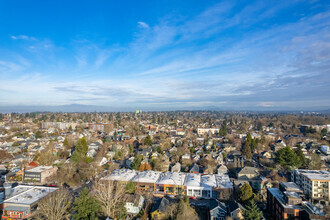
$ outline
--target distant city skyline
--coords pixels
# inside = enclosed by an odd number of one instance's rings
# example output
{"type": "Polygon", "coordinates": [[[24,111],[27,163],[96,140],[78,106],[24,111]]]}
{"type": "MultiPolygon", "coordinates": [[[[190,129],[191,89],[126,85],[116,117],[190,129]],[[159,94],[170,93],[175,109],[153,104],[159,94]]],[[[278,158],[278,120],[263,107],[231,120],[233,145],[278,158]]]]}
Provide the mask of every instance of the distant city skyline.
{"type": "Polygon", "coordinates": [[[44,110],[64,106],[79,110],[83,106],[98,106],[97,111],[131,111],[135,109],[150,110],[308,110],[325,110],[330,108],[330,1],[173,1],[167,0],[147,1],[0,1],[0,112],[37,108],[44,110]]]}

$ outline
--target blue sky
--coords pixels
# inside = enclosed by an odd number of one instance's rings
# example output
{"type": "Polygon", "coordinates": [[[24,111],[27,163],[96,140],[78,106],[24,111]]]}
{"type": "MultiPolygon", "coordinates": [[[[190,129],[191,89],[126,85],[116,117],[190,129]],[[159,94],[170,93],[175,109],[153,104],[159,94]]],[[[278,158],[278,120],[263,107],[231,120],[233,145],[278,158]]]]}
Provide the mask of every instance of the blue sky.
{"type": "Polygon", "coordinates": [[[255,109],[284,110],[330,109],[330,1],[324,1],[192,1],[151,0],[147,1],[32,1],[0,0],[0,106],[48,106],[76,104],[107,106],[125,109],[132,108],[159,110],[182,109],[202,109],[213,108],[243,110],[255,109]]]}

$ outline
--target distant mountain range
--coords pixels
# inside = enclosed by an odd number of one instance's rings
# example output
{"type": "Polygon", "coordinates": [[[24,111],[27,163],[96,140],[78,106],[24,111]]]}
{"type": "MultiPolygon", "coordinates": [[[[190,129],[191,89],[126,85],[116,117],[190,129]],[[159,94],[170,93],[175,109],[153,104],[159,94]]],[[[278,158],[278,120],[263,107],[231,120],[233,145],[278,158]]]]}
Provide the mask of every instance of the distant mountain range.
{"type": "Polygon", "coordinates": [[[251,109],[238,109],[222,108],[214,106],[209,106],[190,108],[186,107],[175,109],[171,108],[165,109],[160,109],[144,107],[145,108],[137,107],[126,107],[104,106],[89,105],[73,104],[68,105],[48,106],[0,106],[0,113],[9,113],[14,112],[18,113],[33,112],[96,112],[133,112],[137,109],[141,109],[144,111],[190,111],[244,111],[259,112],[257,111],[264,112],[282,112],[280,113],[289,112],[287,113],[297,112],[298,113],[302,111],[305,113],[310,112],[315,112],[324,114],[326,113],[330,113],[330,109],[320,110],[295,110],[273,109],[262,107],[251,109]]]}

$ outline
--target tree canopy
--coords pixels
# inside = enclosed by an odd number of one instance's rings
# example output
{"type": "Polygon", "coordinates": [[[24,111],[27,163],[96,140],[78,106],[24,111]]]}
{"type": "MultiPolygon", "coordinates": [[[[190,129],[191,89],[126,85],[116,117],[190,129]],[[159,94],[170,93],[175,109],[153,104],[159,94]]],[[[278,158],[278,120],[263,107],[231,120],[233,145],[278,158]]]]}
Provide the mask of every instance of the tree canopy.
{"type": "Polygon", "coordinates": [[[144,145],[151,146],[152,145],[152,141],[150,135],[146,135],[148,136],[144,139],[144,145]]]}
{"type": "Polygon", "coordinates": [[[73,216],[75,220],[95,220],[99,218],[97,216],[101,209],[101,207],[100,202],[92,196],[90,194],[88,189],[84,188],[81,192],[79,198],[76,198],[76,201],[74,202],[74,206],[73,210],[77,213],[73,215],[73,216]]]}
{"type": "Polygon", "coordinates": [[[74,153],[72,154],[71,159],[72,161],[77,163],[84,159],[85,159],[87,151],[88,151],[88,147],[87,142],[84,136],[83,138],[79,139],[76,144],[74,153]]]}
{"type": "Polygon", "coordinates": [[[251,199],[253,195],[252,188],[249,183],[246,183],[242,185],[240,189],[239,195],[239,199],[241,202],[245,202],[250,199],[251,199]]]}
{"type": "Polygon", "coordinates": [[[276,153],[275,162],[281,166],[281,167],[287,171],[291,171],[293,168],[301,166],[302,162],[298,155],[288,146],[285,147],[281,149],[276,153]]]}
{"type": "Polygon", "coordinates": [[[252,199],[250,200],[249,200],[245,208],[246,208],[243,213],[244,219],[247,220],[260,220],[262,217],[263,216],[262,213],[257,206],[254,200],[252,199]]]}

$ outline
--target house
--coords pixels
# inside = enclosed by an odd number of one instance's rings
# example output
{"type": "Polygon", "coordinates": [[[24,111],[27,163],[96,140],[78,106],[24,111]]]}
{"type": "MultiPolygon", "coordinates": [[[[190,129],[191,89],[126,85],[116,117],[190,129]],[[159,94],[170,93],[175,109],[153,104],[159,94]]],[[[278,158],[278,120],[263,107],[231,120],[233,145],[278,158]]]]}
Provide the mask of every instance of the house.
{"type": "Polygon", "coordinates": [[[227,208],[225,204],[226,203],[220,202],[216,202],[218,203],[213,205],[215,206],[211,206],[210,209],[210,219],[213,220],[225,220],[226,218],[227,212],[227,208]]]}
{"type": "Polygon", "coordinates": [[[327,145],[323,145],[320,147],[320,151],[326,155],[330,155],[330,147],[327,145]]]}
{"type": "Polygon", "coordinates": [[[192,159],[194,162],[198,162],[200,159],[200,155],[197,154],[193,156],[192,159]]]}
{"type": "Polygon", "coordinates": [[[238,173],[237,171],[237,178],[241,180],[244,179],[251,179],[256,177],[257,175],[258,177],[258,173],[256,169],[257,168],[251,167],[245,166],[247,167],[242,168],[238,173]]]}
{"type": "Polygon", "coordinates": [[[163,197],[157,201],[153,207],[150,213],[151,213],[151,218],[155,220],[162,219],[164,219],[166,216],[166,211],[170,203],[169,199],[163,197]]]}
{"type": "Polygon", "coordinates": [[[234,220],[242,220],[244,219],[243,214],[244,207],[239,203],[235,201],[230,201],[228,204],[228,209],[230,217],[234,220]]]}
{"type": "Polygon", "coordinates": [[[149,156],[152,152],[152,148],[151,147],[147,147],[149,148],[139,149],[137,153],[143,155],[146,159],[146,157],[150,157],[149,156]]]}
{"type": "Polygon", "coordinates": [[[200,168],[199,167],[196,163],[192,165],[189,170],[189,173],[199,173],[200,172],[200,168]]]}
{"type": "Polygon", "coordinates": [[[228,173],[228,169],[227,166],[223,165],[220,165],[217,169],[217,174],[227,174],[228,173]]]}
{"type": "Polygon", "coordinates": [[[94,158],[95,157],[97,153],[95,149],[90,149],[92,150],[89,150],[86,154],[87,157],[94,158]]]}
{"type": "Polygon", "coordinates": [[[180,172],[181,170],[181,165],[178,161],[174,166],[171,167],[171,172],[180,172]]]}
{"type": "Polygon", "coordinates": [[[190,199],[190,204],[196,211],[201,219],[220,220],[225,220],[226,218],[227,212],[227,208],[225,204],[226,203],[220,202],[214,199],[202,200],[190,199]]]}
{"type": "Polygon", "coordinates": [[[132,162],[134,161],[135,157],[131,157],[125,160],[125,165],[127,168],[131,168],[132,162]]]}
{"type": "Polygon", "coordinates": [[[168,150],[171,154],[172,153],[177,152],[177,148],[174,146],[172,147],[168,150]]]}
{"type": "Polygon", "coordinates": [[[261,158],[267,159],[271,159],[272,157],[272,153],[268,151],[265,151],[261,153],[261,158]]]}
{"type": "Polygon", "coordinates": [[[125,206],[127,214],[132,215],[137,215],[141,210],[143,206],[144,202],[144,197],[142,195],[132,194],[127,194],[124,196],[125,206]]]}
{"type": "Polygon", "coordinates": [[[186,152],[183,156],[182,154],[182,160],[190,160],[191,159],[191,155],[187,153],[186,152]]]}

